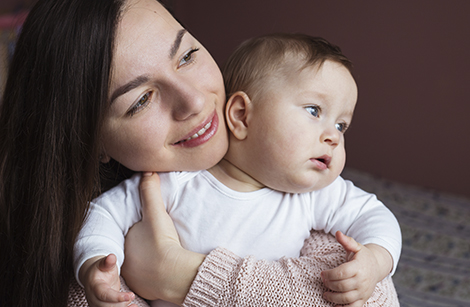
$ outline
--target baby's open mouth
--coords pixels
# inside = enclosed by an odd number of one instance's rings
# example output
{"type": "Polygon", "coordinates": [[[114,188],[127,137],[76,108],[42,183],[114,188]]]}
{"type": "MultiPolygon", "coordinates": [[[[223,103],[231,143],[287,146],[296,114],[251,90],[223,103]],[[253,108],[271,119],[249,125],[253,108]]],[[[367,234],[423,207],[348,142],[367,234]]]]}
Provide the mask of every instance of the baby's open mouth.
{"type": "Polygon", "coordinates": [[[331,157],[330,157],[326,155],[316,158],[316,160],[324,164],[328,167],[331,161],[331,157]]]}

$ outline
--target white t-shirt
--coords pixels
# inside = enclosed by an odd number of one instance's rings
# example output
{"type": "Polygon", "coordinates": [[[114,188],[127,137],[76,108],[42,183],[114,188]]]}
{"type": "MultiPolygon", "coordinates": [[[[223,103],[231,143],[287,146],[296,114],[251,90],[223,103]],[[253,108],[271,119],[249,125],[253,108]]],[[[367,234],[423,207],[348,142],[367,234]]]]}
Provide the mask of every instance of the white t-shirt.
{"type": "MultiPolygon", "coordinates": [[[[389,251],[394,261],[394,273],[401,251],[401,232],[397,221],[393,214],[372,194],[367,193],[340,177],[328,186],[318,191],[299,194],[283,193],[267,188],[251,192],[239,192],[232,190],[221,183],[206,170],[195,172],[173,172],[160,174],[162,196],[168,212],[173,220],[183,248],[205,254],[218,247],[224,247],[240,256],[253,255],[260,259],[274,260],[284,257],[298,257],[305,240],[310,234],[310,229],[321,230],[333,234],[339,230],[363,244],[376,243],[389,251]]],[[[77,280],[79,268],[87,259],[101,255],[116,254],[119,268],[124,260],[124,239],[130,227],[141,219],[141,205],[139,191],[140,175],[136,174],[94,200],[91,204],[89,216],[80,233],[75,246],[74,264],[77,280]]]]}

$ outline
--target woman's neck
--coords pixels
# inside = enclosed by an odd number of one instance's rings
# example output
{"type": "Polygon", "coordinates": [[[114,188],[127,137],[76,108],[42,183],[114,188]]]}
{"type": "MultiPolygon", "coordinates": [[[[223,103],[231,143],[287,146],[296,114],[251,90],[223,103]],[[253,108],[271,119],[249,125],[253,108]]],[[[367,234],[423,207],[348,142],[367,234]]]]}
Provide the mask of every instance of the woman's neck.
{"type": "Polygon", "coordinates": [[[250,192],[258,190],[264,188],[265,186],[246,173],[226,159],[222,159],[218,164],[208,170],[213,176],[223,184],[229,188],[236,191],[241,192],[250,192]]]}

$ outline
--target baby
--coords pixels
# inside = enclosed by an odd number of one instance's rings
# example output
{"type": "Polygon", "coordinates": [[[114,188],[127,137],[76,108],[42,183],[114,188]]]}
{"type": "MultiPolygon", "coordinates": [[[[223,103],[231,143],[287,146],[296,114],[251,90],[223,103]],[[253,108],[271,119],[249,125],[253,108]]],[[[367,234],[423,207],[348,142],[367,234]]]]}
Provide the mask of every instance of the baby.
{"type": "MultiPolygon", "coordinates": [[[[360,293],[347,303],[368,299],[376,283],[395,271],[401,248],[401,233],[395,217],[374,195],[366,193],[340,177],[345,164],[344,134],[350,125],[357,99],[357,87],[351,73],[351,63],[341,52],[339,48],[322,39],[299,34],[275,34],[252,39],[242,44],[230,57],[224,70],[227,95],[226,122],[230,131],[228,151],[223,160],[210,169],[196,172],[173,172],[160,174],[163,200],[176,228],[184,248],[205,254],[220,246],[231,250],[240,256],[254,255],[258,258],[274,260],[284,257],[298,257],[305,240],[313,229],[336,234],[338,241],[354,260],[335,269],[323,272],[322,277],[327,288],[333,291],[326,296],[332,301],[337,301],[339,295],[360,288],[360,293]]],[[[124,237],[130,227],[141,219],[139,190],[140,174],[135,176],[99,197],[91,204],[91,213],[77,241],[75,262],[77,281],[85,283],[99,275],[99,266],[90,265],[112,253],[116,255],[118,269],[124,260],[124,237]]]]}

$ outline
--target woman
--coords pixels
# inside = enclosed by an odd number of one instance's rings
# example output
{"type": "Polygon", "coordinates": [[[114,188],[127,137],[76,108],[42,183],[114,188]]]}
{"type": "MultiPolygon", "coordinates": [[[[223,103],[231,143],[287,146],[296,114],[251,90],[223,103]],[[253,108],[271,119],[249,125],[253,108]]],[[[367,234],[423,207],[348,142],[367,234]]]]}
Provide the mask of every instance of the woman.
{"type": "MultiPolygon", "coordinates": [[[[102,184],[118,180],[117,171],[107,166],[115,163],[137,171],[196,170],[210,167],[221,159],[228,147],[222,112],[225,98],[220,72],[208,52],[159,5],[151,0],[40,0],[30,14],[17,44],[3,98],[0,114],[0,201],[1,216],[0,306],[65,306],[72,273],[72,255],[73,243],[86,215],[88,202],[102,191],[102,184]],[[122,23],[131,12],[138,18],[139,10],[153,10],[159,23],[148,23],[149,36],[141,29],[133,29],[134,22],[122,23]],[[132,30],[123,38],[121,29],[132,30]],[[201,136],[194,135],[204,127],[201,136]]],[[[134,231],[137,237],[149,227],[154,231],[153,241],[158,265],[152,268],[162,282],[151,288],[150,294],[182,302],[194,278],[198,279],[215,256],[228,252],[216,251],[205,260],[200,273],[195,276],[204,256],[184,251],[174,239],[168,244],[162,234],[167,228],[151,220],[134,231]],[[169,284],[176,271],[186,277],[169,284]],[[174,271],[167,272],[168,263],[174,264],[174,271]],[[163,257],[174,253],[184,258],[163,257]]],[[[126,268],[130,280],[141,280],[139,270],[151,264],[136,262],[135,267],[126,268]]],[[[137,258],[140,239],[129,239],[130,249],[136,250],[127,259],[137,258]]],[[[297,284],[308,283],[308,279],[304,278],[297,284]]]]}

